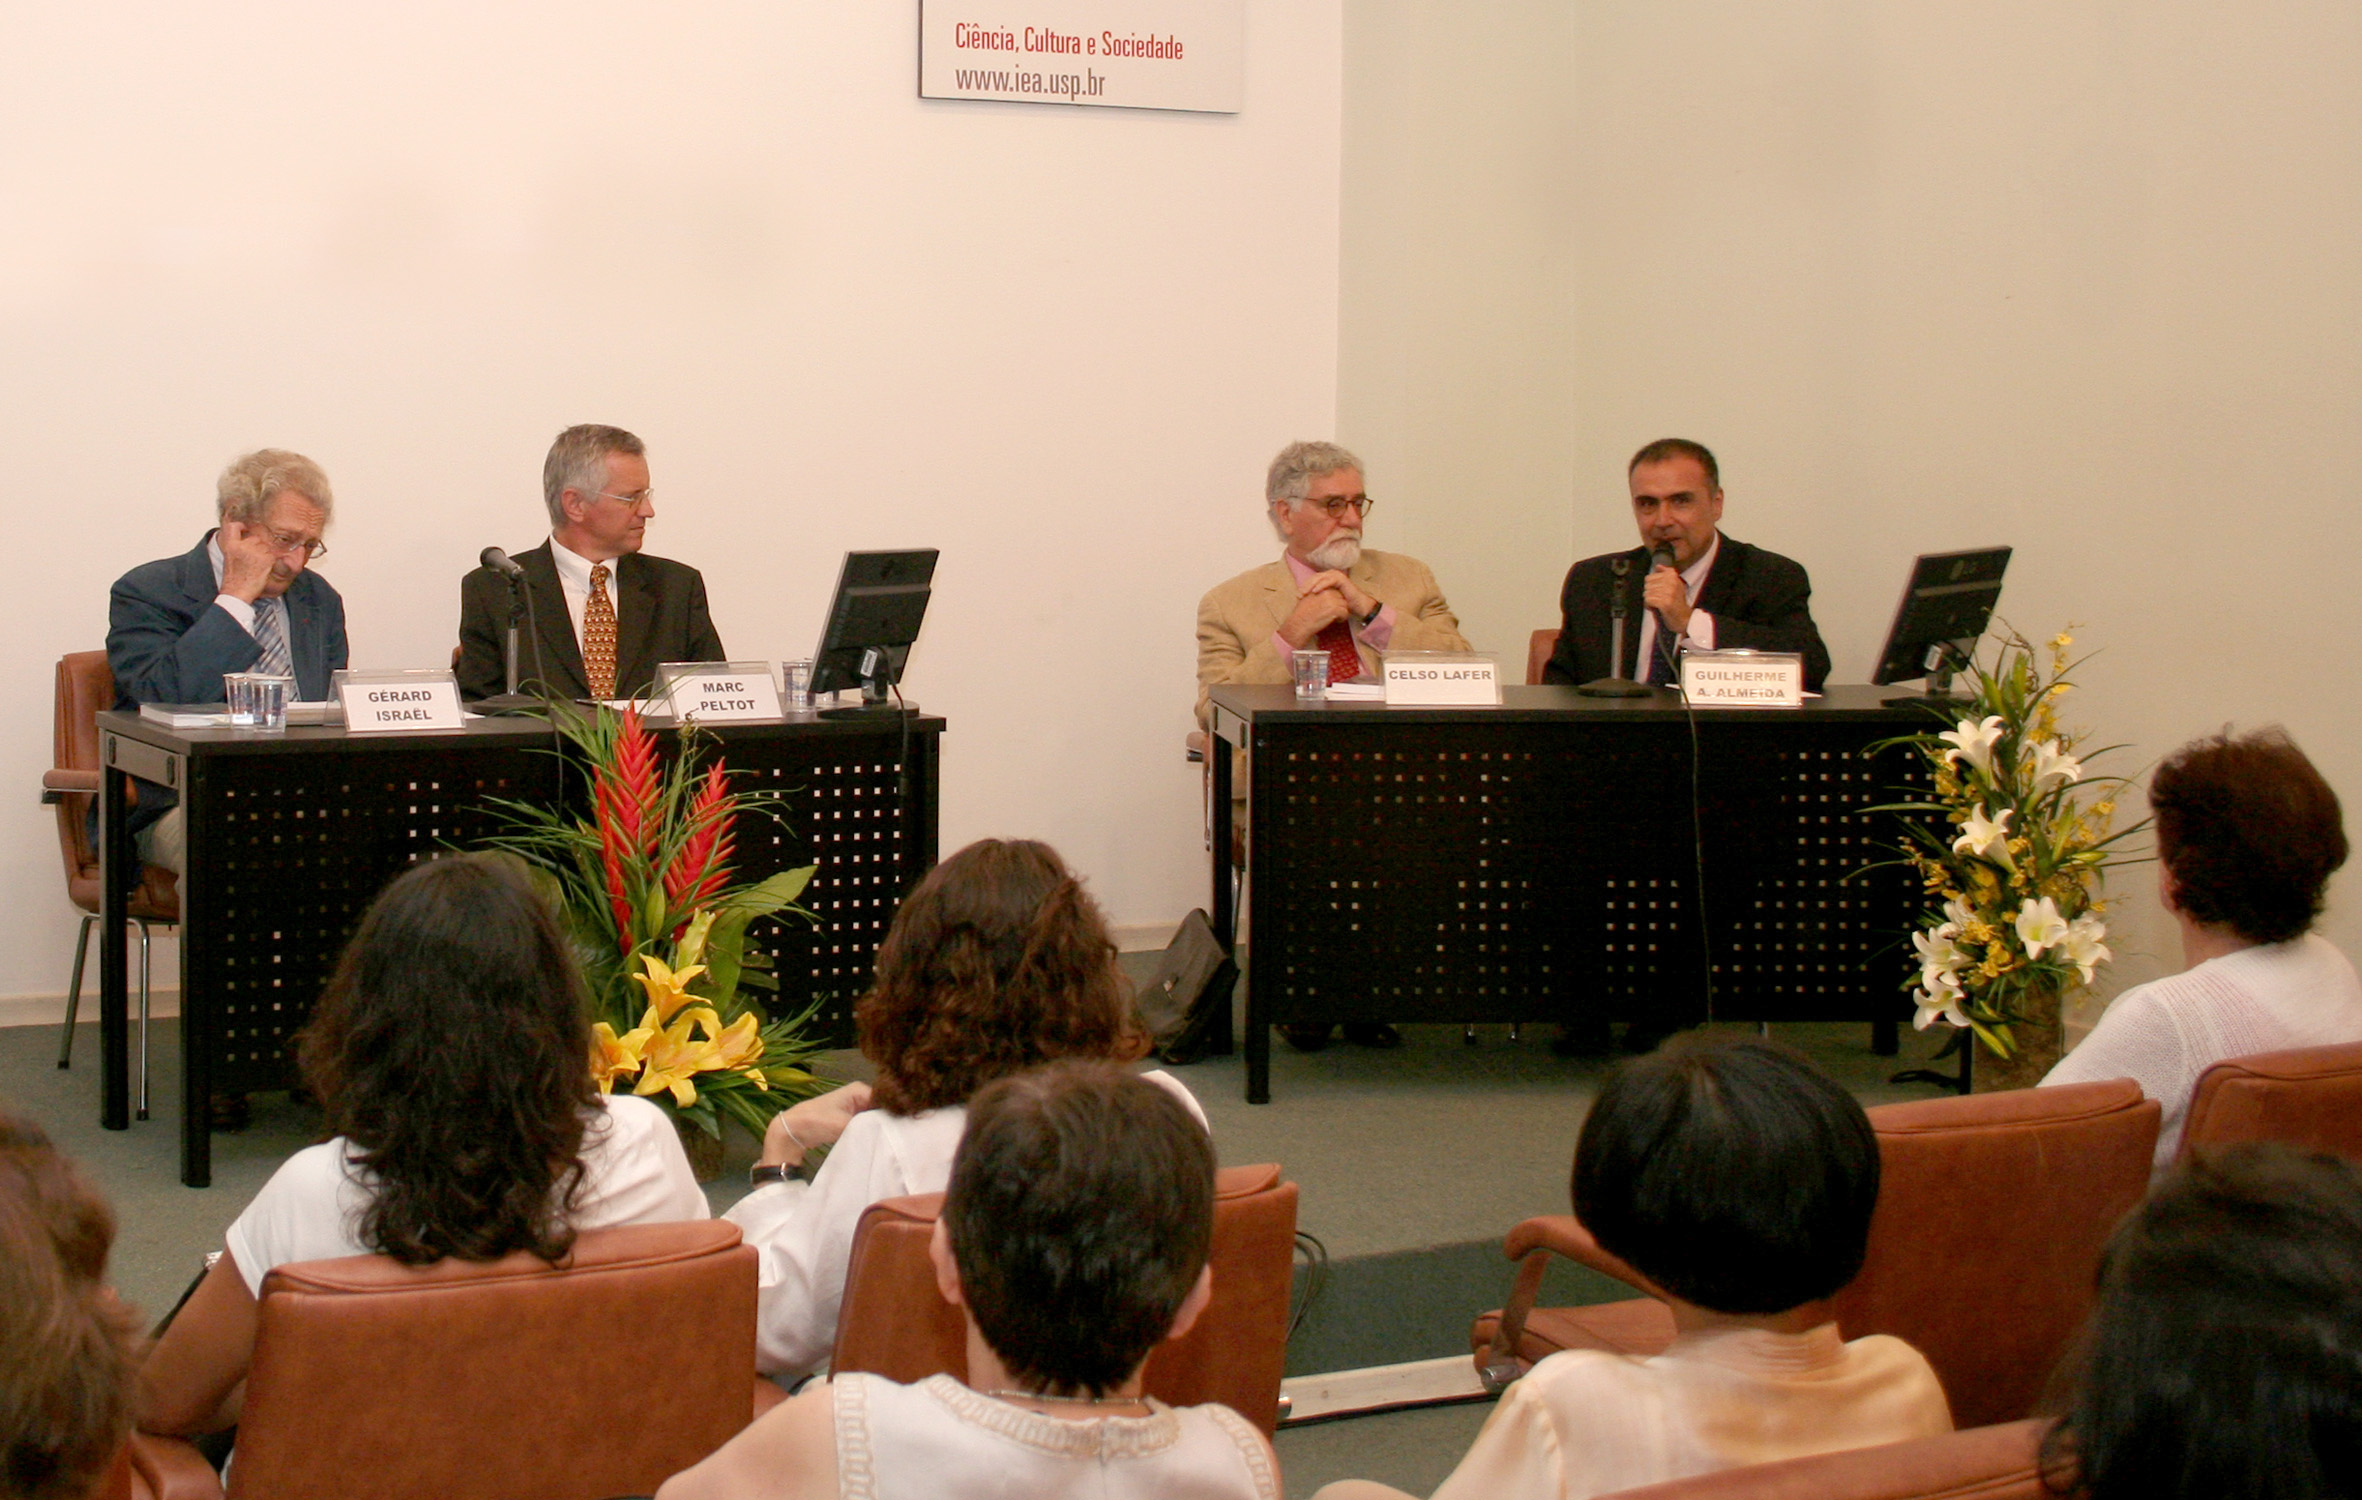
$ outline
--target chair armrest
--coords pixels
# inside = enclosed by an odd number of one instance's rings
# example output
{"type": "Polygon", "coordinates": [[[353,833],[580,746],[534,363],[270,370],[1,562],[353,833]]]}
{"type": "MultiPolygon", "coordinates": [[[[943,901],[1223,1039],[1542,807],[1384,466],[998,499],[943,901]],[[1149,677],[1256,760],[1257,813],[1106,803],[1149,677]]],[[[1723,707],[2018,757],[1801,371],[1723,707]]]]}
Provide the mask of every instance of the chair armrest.
{"type": "Polygon", "coordinates": [[[42,788],[45,792],[68,793],[97,793],[101,788],[100,771],[88,769],[53,768],[43,773],[42,788]]]}
{"type": "Polygon", "coordinates": [[[1203,763],[1209,738],[1204,731],[1190,731],[1185,738],[1185,758],[1188,763],[1203,763]]]}
{"type": "Polygon", "coordinates": [[[198,1450],[184,1439],[134,1431],[128,1441],[133,1500],[222,1500],[223,1488],[219,1477],[198,1450]]]}
{"type": "Polygon", "coordinates": [[[1573,1215],[1535,1217],[1514,1226],[1504,1243],[1505,1257],[1520,1263],[1514,1286],[1497,1319],[1491,1346],[1478,1372],[1488,1389],[1499,1392],[1519,1376],[1518,1349],[1552,1252],[1614,1278],[1659,1301],[1670,1300],[1652,1281],[1603,1248],[1573,1215]]]}

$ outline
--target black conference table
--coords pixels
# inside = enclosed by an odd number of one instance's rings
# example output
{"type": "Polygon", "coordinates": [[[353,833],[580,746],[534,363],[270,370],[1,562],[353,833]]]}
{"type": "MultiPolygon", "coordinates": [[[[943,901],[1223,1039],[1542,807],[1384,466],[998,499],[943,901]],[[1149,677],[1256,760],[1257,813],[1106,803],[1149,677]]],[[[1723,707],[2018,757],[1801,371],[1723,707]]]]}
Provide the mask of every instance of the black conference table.
{"type": "MultiPolygon", "coordinates": [[[[210,1183],[209,1096],[284,1088],[294,1080],[289,1041],[305,1022],[344,942],[381,886],[420,858],[470,845],[499,828],[490,799],[546,802],[584,795],[547,722],[529,718],[473,718],[458,732],[353,734],[339,727],[291,727],[283,733],[166,727],[129,712],[98,714],[101,765],[179,789],[186,812],[186,869],[181,879],[181,1181],[195,1188],[210,1183]]],[[[742,787],[787,793],[785,829],[759,816],[739,820],[735,869],[749,879],[812,863],[819,867],[803,901],[822,921],[757,924],[758,939],[776,961],[783,1006],[822,1001],[819,1022],[837,1046],[851,1039],[851,1006],[870,980],[877,948],[904,894],[936,861],[940,717],[920,716],[908,725],[808,717],[707,727],[742,787]]],[[[126,942],[128,873],[138,868],[125,823],[124,779],[102,776],[101,847],[105,874],[100,956],[104,1128],[130,1125],[129,987],[126,942]]]]}
{"type": "Polygon", "coordinates": [[[1704,1020],[1870,1022],[1879,1052],[1894,1052],[1920,891],[1906,869],[1862,869],[1894,856],[1898,832],[1889,816],[1864,813],[1921,776],[1907,746],[1866,757],[1869,745],[1931,724],[1924,708],[1883,704],[1891,690],[1840,685],[1797,709],[1685,709],[1670,690],[1642,699],[1592,699],[1560,686],[1505,686],[1500,707],[1423,708],[1297,699],[1290,687],[1226,686],[1212,691],[1212,922],[1226,947],[1235,937],[1229,746],[1243,750],[1247,769],[1247,1101],[1269,1102],[1270,1026],[1297,1022],[1553,1022],[1623,1019],[1666,1030],[1704,1020]]]}

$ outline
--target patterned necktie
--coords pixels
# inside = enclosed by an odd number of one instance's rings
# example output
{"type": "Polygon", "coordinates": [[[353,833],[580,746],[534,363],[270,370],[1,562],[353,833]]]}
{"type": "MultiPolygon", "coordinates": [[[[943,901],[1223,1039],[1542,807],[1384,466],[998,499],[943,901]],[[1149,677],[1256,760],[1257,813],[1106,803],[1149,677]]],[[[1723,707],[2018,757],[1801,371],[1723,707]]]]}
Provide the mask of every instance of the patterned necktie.
{"type": "Polygon", "coordinates": [[[1325,627],[1316,638],[1315,644],[1330,655],[1329,679],[1333,683],[1349,682],[1361,676],[1362,665],[1350,627],[1344,620],[1338,620],[1325,627]]]}
{"type": "Polygon", "coordinates": [[[261,671],[278,676],[293,676],[293,671],[285,629],[284,606],[274,601],[258,603],[255,608],[255,636],[261,648],[261,656],[257,665],[261,671]]]}
{"type": "Polygon", "coordinates": [[[602,701],[612,699],[615,692],[617,633],[616,615],[607,588],[610,570],[604,563],[594,565],[590,573],[591,585],[584,612],[583,635],[583,652],[590,698],[602,701]]]}
{"type": "Polygon", "coordinates": [[[1672,685],[1675,680],[1673,661],[1677,654],[1677,643],[1660,621],[1651,646],[1651,659],[1646,677],[1647,682],[1657,685],[1672,685]]]}

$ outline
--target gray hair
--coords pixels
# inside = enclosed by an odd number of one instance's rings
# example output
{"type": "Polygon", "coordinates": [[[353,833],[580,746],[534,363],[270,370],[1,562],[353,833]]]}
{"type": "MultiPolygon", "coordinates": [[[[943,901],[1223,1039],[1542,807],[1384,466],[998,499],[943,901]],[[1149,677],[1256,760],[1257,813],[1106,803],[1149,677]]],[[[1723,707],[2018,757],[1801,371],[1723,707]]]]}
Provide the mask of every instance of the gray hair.
{"type": "Polygon", "coordinates": [[[236,458],[222,473],[217,482],[217,511],[221,522],[257,523],[271,500],[284,491],[294,491],[321,510],[323,527],[333,515],[333,498],[328,479],[320,466],[302,455],[286,450],[262,449],[236,458]]]}
{"type": "Polygon", "coordinates": [[[569,487],[587,496],[601,491],[606,479],[603,461],[610,452],[644,457],[645,447],[640,438],[621,428],[599,424],[578,424],[561,432],[552,445],[545,460],[543,480],[546,504],[553,528],[567,524],[561,496],[569,487]]]}
{"type": "Polygon", "coordinates": [[[1266,497],[1271,504],[1280,501],[1300,502],[1306,497],[1311,481],[1316,477],[1348,468],[1367,473],[1357,455],[1339,445],[1323,441],[1296,441],[1284,448],[1271,463],[1267,476],[1266,497]]]}

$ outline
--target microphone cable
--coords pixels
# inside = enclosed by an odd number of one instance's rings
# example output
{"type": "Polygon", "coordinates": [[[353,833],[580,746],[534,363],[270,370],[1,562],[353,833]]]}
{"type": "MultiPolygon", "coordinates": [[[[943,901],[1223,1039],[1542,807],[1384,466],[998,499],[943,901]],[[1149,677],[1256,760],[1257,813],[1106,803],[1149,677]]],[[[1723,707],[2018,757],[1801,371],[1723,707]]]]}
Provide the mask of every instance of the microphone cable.
{"type": "Polygon", "coordinates": [[[1707,920],[1706,875],[1702,798],[1702,750],[1696,708],[1680,684],[1679,660],[1667,626],[1660,618],[1655,636],[1656,644],[1665,659],[1685,713],[1690,741],[1690,800],[1692,817],[1694,882],[1693,903],[1697,919],[1702,959],[1703,991],[1707,1023],[1716,1020],[1716,992],[1713,971],[1713,944],[1707,920]]]}

